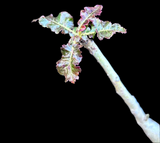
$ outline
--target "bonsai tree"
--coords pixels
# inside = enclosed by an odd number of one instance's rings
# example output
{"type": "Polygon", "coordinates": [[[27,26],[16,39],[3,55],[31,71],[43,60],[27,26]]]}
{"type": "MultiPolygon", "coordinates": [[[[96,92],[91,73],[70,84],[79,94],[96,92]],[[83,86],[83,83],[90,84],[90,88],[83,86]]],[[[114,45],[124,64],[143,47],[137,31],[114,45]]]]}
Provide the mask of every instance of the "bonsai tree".
{"type": "Polygon", "coordinates": [[[135,97],[129,93],[129,92],[123,84],[120,79],[118,75],[114,70],[108,61],[104,56],[98,47],[92,39],[96,36],[94,35],[97,34],[98,39],[101,40],[104,38],[110,39],[116,32],[122,33],[126,33],[126,29],[121,26],[120,24],[116,23],[112,24],[111,22],[107,21],[103,21],[96,17],[100,15],[102,11],[103,5],[97,5],[93,7],[84,7],[84,10],[81,10],[80,14],[81,18],[78,22],[78,27],[74,27],[73,20],[72,16],[67,12],[60,12],[58,16],[54,18],[52,14],[48,16],[42,16],[37,19],[35,19],[31,22],[35,22],[38,20],[39,24],[45,27],[50,29],[57,34],[61,33],[70,35],[70,39],[66,45],[62,45],[61,52],[63,57],[56,63],[56,67],[59,74],[65,76],[65,82],[69,81],[74,84],[79,78],[79,73],[81,72],[81,68],[78,66],[82,59],[80,48],[84,47],[89,50],[90,54],[92,54],[96,59],[102,67],[108,76],[112,83],[115,88],[116,92],[125,102],[134,116],[138,125],[142,128],[144,132],[147,136],[152,142],[160,142],[160,125],[149,117],[149,114],[145,114],[143,110],[140,106],[135,97]]]}

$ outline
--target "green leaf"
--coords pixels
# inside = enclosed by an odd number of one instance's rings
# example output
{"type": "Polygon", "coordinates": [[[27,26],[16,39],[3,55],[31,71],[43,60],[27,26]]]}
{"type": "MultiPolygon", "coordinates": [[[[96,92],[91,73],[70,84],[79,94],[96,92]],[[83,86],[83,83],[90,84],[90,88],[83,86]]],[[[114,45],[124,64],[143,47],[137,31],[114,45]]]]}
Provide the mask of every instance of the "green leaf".
{"type": "Polygon", "coordinates": [[[97,18],[92,21],[92,22],[96,29],[97,34],[97,38],[98,36],[99,40],[102,40],[104,38],[110,39],[114,33],[115,34],[117,32],[122,33],[126,33],[126,29],[122,27],[121,26],[121,25],[117,23],[113,24],[111,22],[107,21],[104,21],[106,22],[100,20],[100,19],[97,18]]]}
{"type": "Polygon", "coordinates": [[[90,24],[91,28],[89,27],[85,28],[87,29],[83,31],[81,35],[83,36],[87,35],[85,36],[89,36],[89,38],[94,38],[96,33],[96,29],[94,25],[93,27],[93,24],[90,24]]]}
{"type": "MultiPolygon", "coordinates": [[[[76,34],[76,31],[78,27],[75,27],[71,30],[74,31],[76,34]]],[[[76,36],[73,34],[73,33],[69,32],[70,37],[76,36]]]]}
{"type": "Polygon", "coordinates": [[[94,7],[84,7],[84,10],[81,10],[80,15],[81,17],[79,21],[78,22],[79,28],[78,26],[78,31],[84,31],[85,29],[85,25],[89,25],[87,24],[95,18],[95,16],[100,15],[102,11],[101,11],[103,7],[102,5],[97,5],[94,7]]]}
{"type": "Polygon", "coordinates": [[[61,51],[62,55],[62,58],[55,64],[57,64],[56,66],[57,70],[60,75],[64,75],[65,77],[65,82],[70,81],[71,83],[75,83],[76,79],[79,79],[79,72],[81,72],[81,68],[79,66],[75,66],[77,65],[81,62],[82,58],[81,52],[79,48],[83,47],[77,43],[74,42],[80,40],[76,38],[79,38],[77,37],[72,37],[68,44],[66,45],[62,45],[61,51]]]}
{"type": "Polygon", "coordinates": [[[39,24],[43,26],[44,27],[50,28],[51,30],[52,31],[56,33],[57,34],[59,34],[60,30],[62,34],[66,34],[70,32],[74,34],[75,34],[72,30],[74,26],[73,21],[73,19],[71,15],[67,12],[61,12],[57,17],[53,17],[53,16],[51,13],[50,15],[45,17],[46,16],[41,16],[41,17],[32,21],[33,22],[37,21],[38,20],[39,20],[39,24]]]}

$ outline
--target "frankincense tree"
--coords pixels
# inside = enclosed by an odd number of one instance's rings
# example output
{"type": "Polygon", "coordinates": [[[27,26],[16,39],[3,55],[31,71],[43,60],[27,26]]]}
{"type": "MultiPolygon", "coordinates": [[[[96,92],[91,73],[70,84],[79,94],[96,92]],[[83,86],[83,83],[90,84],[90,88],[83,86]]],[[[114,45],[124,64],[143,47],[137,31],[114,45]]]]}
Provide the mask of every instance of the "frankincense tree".
{"type": "Polygon", "coordinates": [[[50,28],[52,32],[66,34],[70,34],[70,39],[66,45],[62,45],[61,52],[63,57],[56,63],[56,67],[59,74],[65,76],[65,82],[69,81],[74,84],[76,80],[79,79],[79,73],[81,72],[81,68],[78,66],[82,59],[80,48],[84,47],[89,50],[90,54],[92,54],[104,69],[110,79],[116,90],[116,93],[120,95],[127,105],[134,116],[138,124],[143,130],[148,137],[152,142],[160,142],[160,125],[149,117],[149,114],[145,114],[143,110],[133,95],[130,94],[121,81],[118,75],[114,70],[108,61],[101,52],[100,50],[93,40],[88,38],[94,38],[96,33],[99,40],[103,40],[103,38],[109,39],[117,32],[126,33],[126,29],[121,26],[120,24],[116,23],[112,24],[111,22],[107,21],[103,21],[95,16],[100,16],[103,6],[101,5],[97,5],[93,7],[84,7],[84,10],[81,10],[80,15],[81,17],[78,22],[78,27],[74,27],[73,18],[68,12],[60,12],[56,18],[51,14],[47,16],[41,16],[40,18],[32,20],[32,22],[36,22],[38,20],[39,24],[46,28],[50,28]]]}

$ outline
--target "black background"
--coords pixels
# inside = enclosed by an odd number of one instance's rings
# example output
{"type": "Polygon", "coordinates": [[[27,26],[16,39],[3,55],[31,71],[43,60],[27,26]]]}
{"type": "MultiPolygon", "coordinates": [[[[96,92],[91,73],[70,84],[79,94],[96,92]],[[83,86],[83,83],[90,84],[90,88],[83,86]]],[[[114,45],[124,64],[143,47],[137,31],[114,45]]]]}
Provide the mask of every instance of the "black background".
{"type": "Polygon", "coordinates": [[[113,142],[127,142],[131,140],[137,142],[151,142],[140,127],[139,127],[129,109],[122,99],[115,91],[114,87],[107,76],[103,69],[87,49],[81,47],[83,59],[80,64],[82,71],[79,75],[79,79],[73,84],[69,82],[64,82],[64,76],[59,75],[56,69],[56,63],[61,57],[60,47],[64,44],[67,44],[69,40],[69,35],[57,34],[53,33],[50,29],[44,28],[37,22],[31,23],[32,20],[38,18],[43,15],[47,16],[52,13],[55,18],[61,11],[66,11],[72,15],[74,19],[74,25],[77,26],[77,22],[80,18],[80,11],[87,7],[92,7],[96,5],[103,5],[102,14],[98,17],[105,22],[107,20],[113,23],[118,23],[128,30],[126,34],[117,33],[110,39],[104,39],[101,41],[95,36],[94,40],[104,55],[109,61],[130,93],[135,96],[145,113],[149,113],[151,118],[159,123],[157,114],[158,100],[158,83],[159,77],[157,76],[159,72],[158,66],[158,50],[156,44],[155,28],[156,18],[153,16],[156,11],[151,11],[152,5],[148,3],[137,3],[118,1],[111,2],[103,1],[94,2],[84,1],[45,1],[29,4],[28,9],[27,21],[28,25],[26,32],[30,36],[27,36],[27,46],[23,48],[25,57],[22,71],[24,72],[21,80],[26,83],[21,85],[23,97],[19,100],[24,107],[22,114],[23,119],[27,121],[26,126],[30,131],[28,135],[34,137],[38,134],[47,134],[52,141],[57,140],[73,141],[75,142],[83,140],[88,141],[96,140],[99,142],[106,142],[109,140],[113,142]]]}

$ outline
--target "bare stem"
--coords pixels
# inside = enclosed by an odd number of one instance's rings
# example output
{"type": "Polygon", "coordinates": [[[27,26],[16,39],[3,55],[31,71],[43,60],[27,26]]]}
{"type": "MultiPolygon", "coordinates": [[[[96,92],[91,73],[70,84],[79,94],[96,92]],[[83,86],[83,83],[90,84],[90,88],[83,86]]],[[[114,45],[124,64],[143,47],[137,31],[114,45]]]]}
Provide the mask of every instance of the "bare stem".
{"type": "Polygon", "coordinates": [[[142,128],[147,137],[154,143],[160,143],[160,125],[155,121],[150,118],[149,119],[149,114],[145,114],[143,110],[134,96],[129,93],[129,92],[123,84],[120,79],[120,78],[114,70],[108,61],[104,56],[98,47],[95,43],[96,42],[89,40],[91,39],[86,39],[88,40],[82,41],[83,46],[89,50],[89,51],[96,59],[102,67],[108,76],[115,88],[117,94],[119,94],[121,98],[122,98],[129,108],[131,112],[134,116],[138,125],[142,128]]]}

